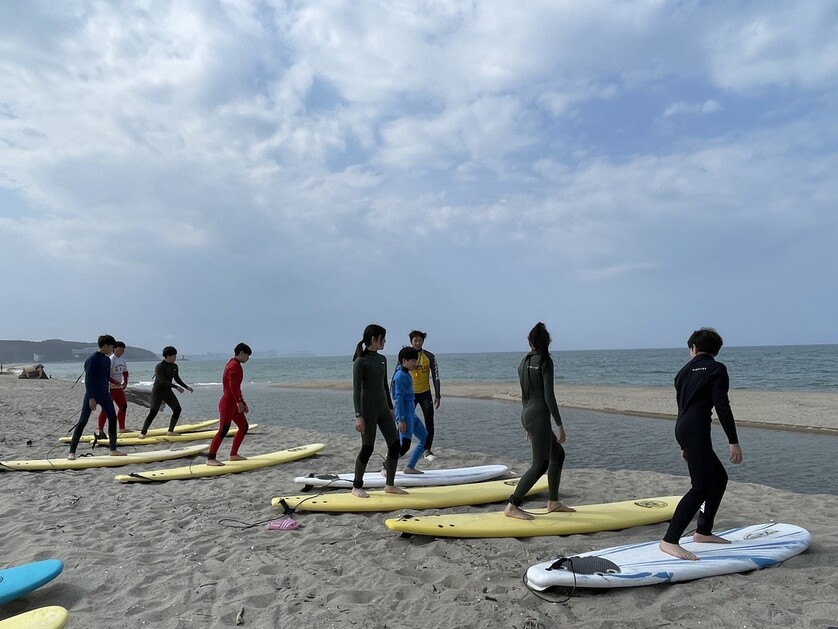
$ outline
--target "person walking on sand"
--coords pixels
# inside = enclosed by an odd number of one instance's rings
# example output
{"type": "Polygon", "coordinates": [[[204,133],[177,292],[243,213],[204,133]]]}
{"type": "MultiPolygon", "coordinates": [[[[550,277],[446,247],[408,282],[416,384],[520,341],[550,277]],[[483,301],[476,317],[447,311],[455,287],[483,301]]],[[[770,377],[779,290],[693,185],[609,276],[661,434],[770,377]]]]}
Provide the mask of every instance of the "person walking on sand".
{"type": "Polygon", "coordinates": [[[731,542],[712,533],[713,524],[725,492],[728,476],[724,466],[714,452],[711,437],[711,412],[714,407],[729,444],[729,460],[734,464],[741,464],[743,457],[729,400],[729,376],[725,365],[715,360],[723,344],[723,340],[717,331],[711,328],[702,328],[692,333],[687,342],[691,359],[677,374],[674,381],[678,410],[675,431],[676,439],[681,449],[681,456],[686,461],[690,477],[691,487],[678,504],[665,535],[659,545],[661,551],[681,559],[697,561],[698,556],[679,545],[680,538],[698,512],[697,528],[693,536],[694,542],[727,544],[731,542]]]}
{"type": "Polygon", "coordinates": [[[388,448],[385,464],[386,476],[384,492],[395,494],[408,494],[405,490],[395,486],[395,476],[399,455],[399,436],[394,422],[393,405],[387,383],[387,358],[377,352],[385,346],[386,331],[381,325],[371,324],[365,328],[362,340],[357,344],[353,360],[353,401],[355,412],[355,430],[361,433],[361,448],[356,458],[352,494],[360,498],[369,498],[368,494],[363,487],[363,477],[370,458],[374,450],[376,428],[380,429],[388,448]]]}
{"type": "MultiPolygon", "coordinates": [[[[119,428],[118,432],[123,433],[127,432],[126,426],[127,402],[124,391],[128,386],[129,374],[126,362],[122,357],[127,346],[121,341],[116,341],[110,360],[110,368],[109,377],[110,395],[117,409],[117,416],[119,428]]],[[[107,413],[102,408],[98,417],[98,431],[99,439],[105,439],[103,431],[107,413]]]]}
{"type": "Polygon", "coordinates": [[[413,436],[417,437],[417,444],[404,469],[404,474],[423,474],[416,466],[425,449],[425,441],[427,437],[427,431],[421,420],[416,417],[413,386],[413,381],[410,371],[415,368],[419,353],[414,347],[405,347],[400,350],[398,357],[399,364],[394,373],[391,383],[391,390],[395,413],[395,420],[400,436],[400,456],[406,454],[410,449],[413,436]]]}
{"type": "Polygon", "coordinates": [[[562,445],[567,439],[555,396],[554,387],[554,364],[549,352],[551,338],[545,325],[539,321],[527,335],[531,351],[524,357],[518,368],[523,407],[521,420],[532,448],[532,464],[521,478],[504,511],[505,516],[526,520],[535,518],[521,509],[524,497],[546,471],[548,480],[548,512],[575,512],[573,508],[563,505],[559,500],[559,489],[565,454],[562,445]],[[551,427],[551,414],[558,428],[558,438],[551,427]]]}
{"type": "Polygon", "coordinates": [[[241,387],[243,379],[243,364],[248,361],[252,353],[251,347],[244,343],[239,343],[234,349],[234,356],[230,359],[225,367],[222,380],[223,390],[218,406],[219,410],[219,428],[210,445],[207,457],[207,465],[214,466],[221,466],[225,464],[217,460],[216,456],[223,440],[230,428],[231,423],[235,423],[238,429],[233,439],[229,461],[247,460],[245,456],[239,456],[238,451],[247,433],[249,426],[245,415],[250,411],[243,397],[241,387]]]}
{"type": "Polygon", "coordinates": [[[116,341],[113,336],[106,334],[98,337],[98,351],[88,357],[84,364],[85,384],[85,394],[80,417],[74,429],[69,450],[68,460],[75,460],[77,447],[90,416],[98,404],[106,414],[108,418],[108,433],[110,456],[122,456],[126,454],[117,450],[117,419],[110,393],[109,376],[111,363],[108,357],[113,352],[116,341]]]}
{"type": "Polygon", "coordinates": [[[413,382],[415,401],[421,408],[428,436],[425,442],[424,456],[429,461],[435,460],[436,456],[432,450],[433,441],[435,432],[434,427],[435,409],[439,408],[441,400],[441,386],[438,366],[434,354],[424,349],[423,344],[428,334],[418,330],[412,330],[409,335],[411,346],[415,348],[419,354],[416,366],[411,372],[413,382]],[[434,393],[432,398],[431,389],[431,384],[433,384],[434,393]]]}
{"type": "Polygon", "coordinates": [[[177,358],[177,349],[172,346],[166,346],[162,353],[163,359],[155,368],[154,383],[152,387],[150,409],[141,429],[139,438],[145,438],[153,420],[156,416],[164,402],[172,411],[168,432],[169,436],[175,435],[175,429],[182,409],[173,389],[177,389],[178,392],[183,393],[185,389],[192,393],[194,389],[181,380],[176,362],[177,358]]]}

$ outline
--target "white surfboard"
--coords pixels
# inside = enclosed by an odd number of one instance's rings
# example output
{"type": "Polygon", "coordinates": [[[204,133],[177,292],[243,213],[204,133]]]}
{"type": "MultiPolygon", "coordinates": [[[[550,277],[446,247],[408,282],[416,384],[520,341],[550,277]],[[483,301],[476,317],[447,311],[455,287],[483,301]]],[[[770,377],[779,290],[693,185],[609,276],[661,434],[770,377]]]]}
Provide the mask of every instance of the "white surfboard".
{"type": "Polygon", "coordinates": [[[596,588],[629,587],[692,580],[705,577],[744,572],[771,567],[804,551],[811,543],[811,534],[804,529],[794,525],[779,523],[768,523],[727,530],[718,534],[732,544],[697,543],[692,541],[692,536],[683,537],[679,544],[699,557],[697,561],[681,560],[659,551],[659,540],[644,543],[620,546],[556,559],[531,566],[526,573],[526,584],[534,590],[541,591],[553,586],[596,588]]]}
{"type": "MultiPolygon", "coordinates": [[[[474,483],[497,478],[508,471],[508,467],[504,465],[485,465],[472,467],[424,470],[424,474],[406,474],[400,471],[396,472],[395,485],[401,487],[445,486],[449,485],[474,483]]],[[[353,472],[343,474],[330,474],[312,475],[295,478],[293,482],[311,487],[351,488],[354,477],[353,472]]],[[[378,471],[365,473],[364,478],[364,488],[380,488],[385,486],[385,477],[378,471]]]]}

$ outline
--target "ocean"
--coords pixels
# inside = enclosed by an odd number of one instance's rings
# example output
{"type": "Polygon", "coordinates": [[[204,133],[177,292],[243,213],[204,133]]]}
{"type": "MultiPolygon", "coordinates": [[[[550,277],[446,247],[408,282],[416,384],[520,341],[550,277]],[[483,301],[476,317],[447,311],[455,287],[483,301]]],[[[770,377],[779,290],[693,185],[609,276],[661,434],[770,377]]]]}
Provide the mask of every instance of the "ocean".
{"type": "MultiPolygon", "coordinates": [[[[524,352],[512,353],[437,354],[443,388],[443,405],[437,413],[434,450],[443,462],[445,448],[474,452],[497,453],[500,461],[528,461],[531,453],[519,420],[519,404],[445,397],[445,381],[516,381],[516,368],[524,352]]],[[[350,391],[303,390],[282,388],[282,384],[312,381],[347,381],[352,378],[350,356],[291,358],[252,358],[245,366],[245,395],[251,409],[249,418],[253,422],[311,428],[322,432],[354,436],[354,417],[350,391]]],[[[673,421],[569,409],[561,410],[568,434],[566,468],[633,469],[687,475],[674,438],[673,421]]],[[[746,461],[740,466],[727,465],[731,480],[758,483],[802,493],[824,493],[838,495],[838,484],[834,477],[834,454],[838,449],[838,437],[743,427],[738,427],[746,461]]],[[[723,348],[718,358],[728,366],[732,388],[772,391],[838,391],[838,345],[723,348]]],[[[671,387],[674,374],[690,357],[685,349],[608,350],[555,352],[557,384],[671,387]]],[[[192,360],[179,360],[181,378],[195,387],[195,393],[179,395],[184,410],[182,420],[216,417],[221,375],[226,360],[192,360]]],[[[150,386],[155,362],[129,362],[131,386],[150,386]]],[[[74,381],[81,373],[82,363],[45,364],[48,375],[74,381]]],[[[718,425],[714,429],[715,447],[723,460],[728,448],[718,425]]],[[[129,428],[137,425],[142,418],[129,416],[129,428]]],[[[387,356],[391,371],[396,358],[387,356]]],[[[351,471],[352,461],[346,462],[344,471],[351,471]]],[[[67,418],[69,428],[77,418],[67,418]]],[[[516,471],[521,472],[526,468],[518,464],[516,471]]]]}

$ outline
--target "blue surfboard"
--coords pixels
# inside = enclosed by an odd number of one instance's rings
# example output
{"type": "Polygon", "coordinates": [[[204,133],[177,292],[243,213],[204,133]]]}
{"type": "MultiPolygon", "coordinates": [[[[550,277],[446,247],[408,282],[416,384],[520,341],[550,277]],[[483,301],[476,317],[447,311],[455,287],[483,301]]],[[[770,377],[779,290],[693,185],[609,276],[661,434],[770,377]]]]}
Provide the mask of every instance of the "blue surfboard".
{"type": "Polygon", "coordinates": [[[4,604],[20,597],[42,586],[51,581],[63,571],[63,561],[55,559],[49,559],[0,570],[0,604],[4,604]]]}

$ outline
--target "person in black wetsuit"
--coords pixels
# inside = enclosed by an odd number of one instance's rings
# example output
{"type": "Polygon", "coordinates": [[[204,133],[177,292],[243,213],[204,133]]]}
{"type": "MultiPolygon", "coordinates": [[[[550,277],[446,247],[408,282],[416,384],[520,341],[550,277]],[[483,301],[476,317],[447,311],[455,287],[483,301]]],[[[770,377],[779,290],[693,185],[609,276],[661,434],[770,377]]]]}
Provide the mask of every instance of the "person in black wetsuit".
{"type": "Polygon", "coordinates": [[[400,454],[400,437],[394,421],[393,406],[387,381],[387,358],[377,352],[384,349],[386,331],[381,325],[371,324],[365,328],[362,339],[357,345],[353,360],[353,401],[355,412],[355,428],[361,435],[362,446],[356,458],[352,494],[360,498],[369,498],[368,494],[363,487],[363,477],[374,448],[377,428],[381,430],[387,444],[388,450],[385,462],[386,476],[385,493],[406,494],[405,490],[395,486],[395,478],[396,468],[400,454]]]}
{"type": "Polygon", "coordinates": [[[724,343],[721,337],[713,328],[702,328],[691,335],[687,343],[692,358],[678,373],[675,378],[678,413],[675,429],[676,438],[688,467],[692,487],[679,502],[667,531],[659,546],[661,551],[681,559],[698,560],[698,556],[679,545],[680,538],[698,512],[697,527],[692,540],[702,543],[731,543],[712,532],[715,517],[722,501],[728,479],[725,468],[713,450],[711,438],[711,412],[714,408],[729,442],[729,460],[735,464],[742,463],[743,455],[738,440],[734,418],[728,398],[729,378],[725,365],[714,360],[724,343]],[[703,502],[705,508],[698,513],[703,502]]]}
{"type": "Polygon", "coordinates": [[[521,509],[524,497],[546,471],[548,479],[548,512],[575,512],[573,508],[563,505],[559,500],[559,487],[565,455],[562,444],[567,439],[554,392],[554,364],[549,352],[551,339],[545,325],[540,322],[529,332],[528,340],[531,350],[523,359],[518,369],[523,405],[521,420],[532,448],[532,465],[521,478],[504,511],[504,516],[531,521],[535,517],[521,509]],[[551,426],[551,414],[558,430],[558,438],[551,426]]]}
{"type": "Polygon", "coordinates": [[[150,410],[143,424],[139,437],[145,438],[153,420],[156,416],[164,402],[173,411],[167,435],[175,435],[175,429],[182,409],[177,398],[174,393],[173,389],[177,389],[181,394],[185,389],[192,393],[194,389],[181,380],[176,362],[177,356],[177,348],[168,346],[163,349],[163,359],[155,368],[154,382],[151,394],[150,410]]]}

